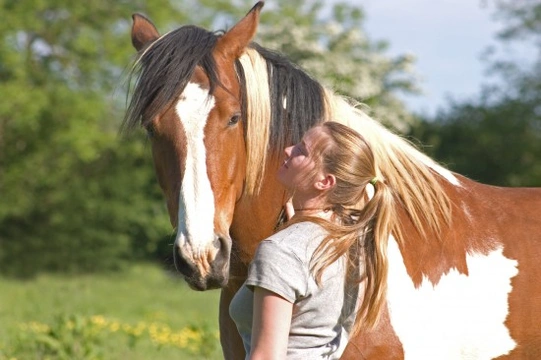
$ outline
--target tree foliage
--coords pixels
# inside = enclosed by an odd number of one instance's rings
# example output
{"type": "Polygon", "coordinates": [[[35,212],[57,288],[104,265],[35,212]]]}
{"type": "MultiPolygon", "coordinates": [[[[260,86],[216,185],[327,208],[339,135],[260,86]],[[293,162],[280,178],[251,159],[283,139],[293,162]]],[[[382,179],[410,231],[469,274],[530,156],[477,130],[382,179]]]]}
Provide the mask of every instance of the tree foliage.
{"type": "Polygon", "coordinates": [[[47,1],[2,1],[2,14],[10,14],[0,25],[2,44],[0,51],[0,92],[4,95],[0,107],[0,268],[5,271],[27,276],[40,269],[69,271],[118,268],[120,259],[130,259],[133,239],[155,239],[165,231],[162,206],[156,206],[157,192],[150,185],[154,178],[143,141],[119,142],[116,133],[122,115],[120,106],[111,98],[125,63],[132,51],[127,40],[130,8],[127,4],[95,1],[90,4],[57,0],[47,1]]]}
{"type": "Polygon", "coordinates": [[[507,0],[494,0],[497,10],[496,17],[504,24],[504,28],[499,34],[499,38],[503,40],[517,40],[527,38],[534,40],[534,45],[539,48],[541,39],[541,3],[537,0],[523,0],[519,1],[507,0]]]}
{"type": "Polygon", "coordinates": [[[447,112],[441,113],[434,119],[423,122],[414,128],[412,135],[430,145],[425,149],[428,153],[448,167],[475,180],[489,184],[511,186],[541,186],[541,164],[539,160],[541,153],[541,122],[539,116],[533,112],[533,104],[525,104],[521,99],[505,98],[496,103],[462,103],[453,105],[447,112]]]}

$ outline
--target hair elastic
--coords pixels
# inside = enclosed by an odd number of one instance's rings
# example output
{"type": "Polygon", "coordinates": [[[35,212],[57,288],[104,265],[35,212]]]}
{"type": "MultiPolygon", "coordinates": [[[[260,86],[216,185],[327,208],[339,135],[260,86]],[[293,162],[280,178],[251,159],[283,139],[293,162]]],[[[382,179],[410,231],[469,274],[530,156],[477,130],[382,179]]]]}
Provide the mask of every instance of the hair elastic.
{"type": "Polygon", "coordinates": [[[371,185],[375,186],[379,179],[376,177],[375,177],[370,180],[370,184],[373,184],[371,185]]]}

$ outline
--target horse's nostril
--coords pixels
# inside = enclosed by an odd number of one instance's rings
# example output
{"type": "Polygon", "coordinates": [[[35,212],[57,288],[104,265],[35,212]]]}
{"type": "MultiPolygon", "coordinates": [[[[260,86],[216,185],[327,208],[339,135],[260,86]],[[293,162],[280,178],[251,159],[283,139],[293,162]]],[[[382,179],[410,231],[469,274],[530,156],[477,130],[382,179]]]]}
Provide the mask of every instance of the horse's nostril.
{"type": "Polygon", "coordinates": [[[221,254],[229,256],[229,255],[231,248],[231,239],[227,238],[229,237],[220,236],[218,237],[219,247],[219,251],[221,254]]]}
{"type": "Polygon", "coordinates": [[[173,253],[174,263],[177,270],[178,271],[182,274],[187,277],[191,277],[194,273],[194,269],[190,266],[189,265],[182,255],[180,247],[176,244],[174,247],[173,253]]]}
{"type": "Polygon", "coordinates": [[[212,267],[214,271],[216,283],[219,287],[223,287],[227,284],[229,272],[229,262],[231,253],[232,241],[229,237],[219,235],[217,238],[219,249],[213,262],[212,267]]]}

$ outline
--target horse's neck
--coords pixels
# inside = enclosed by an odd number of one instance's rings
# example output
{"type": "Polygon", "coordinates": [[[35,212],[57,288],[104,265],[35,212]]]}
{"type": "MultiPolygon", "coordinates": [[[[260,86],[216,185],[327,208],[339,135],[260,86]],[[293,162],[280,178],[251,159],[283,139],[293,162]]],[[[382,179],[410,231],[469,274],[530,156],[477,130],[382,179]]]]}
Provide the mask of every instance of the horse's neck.
{"type": "Polygon", "coordinates": [[[285,201],[285,189],[277,182],[275,174],[277,168],[277,164],[271,164],[267,166],[265,179],[263,181],[259,194],[252,196],[245,196],[240,199],[236,206],[230,233],[238,250],[238,255],[242,263],[249,263],[252,259],[259,242],[271,235],[274,231],[279,217],[280,212],[285,201]]]}

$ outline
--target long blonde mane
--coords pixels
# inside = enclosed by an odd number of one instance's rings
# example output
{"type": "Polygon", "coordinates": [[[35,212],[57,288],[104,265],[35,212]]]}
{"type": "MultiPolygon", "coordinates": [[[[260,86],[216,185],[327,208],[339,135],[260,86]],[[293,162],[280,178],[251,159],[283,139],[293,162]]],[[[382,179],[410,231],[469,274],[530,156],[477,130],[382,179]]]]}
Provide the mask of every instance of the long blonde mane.
{"type": "MultiPolygon", "coordinates": [[[[318,121],[337,121],[354,129],[364,137],[370,145],[379,165],[379,170],[385,181],[395,192],[416,229],[424,236],[429,232],[439,235],[444,227],[450,223],[451,215],[451,206],[450,201],[440,182],[452,177],[451,173],[424,154],[409,142],[386,128],[363,112],[360,105],[351,102],[329,90],[325,90],[324,118],[318,121]]],[[[268,74],[265,60],[255,49],[249,48],[240,59],[245,77],[247,102],[247,126],[246,130],[247,154],[247,168],[245,194],[254,196],[259,192],[270,152],[269,146],[271,107],[269,88],[260,84],[268,84],[270,75],[268,74]]],[[[396,234],[400,242],[402,234],[396,234]]],[[[285,100],[282,106],[287,107],[285,100]]]]}
{"type": "MultiPolygon", "coordinates": [[[[447,179],[454,178],[450,171],[446,169],[424,154],[408,141],[386,128],[380,123],[366,115],[360,108],[359,104],[350,103],[344,98],[327,91],[326,95],[327,105],[326,121],[331,120],[337,121],[354,129],[364,137],[371,147],[384,180],[395,192],[416,229],[425,237],[429,231],[436,235],[440,235],[444,227],[449,225],[451,221],[451,204],[448,196],[444,190],[440,181],[448,181],[447,179]]],[[[400,237],[396,240],[401,240],[402,234],[394,234],[400,237]]]]}
{"type": "Polygon", "coordinates": [[[269,144],[271,112],[271,107],[269,90],[269,86],[261,86],[261,84],[268,84],[268,78],[266,62],[256,50],[248,48],[239,60],[243,68],[246,85],[247,103],[247,114],[246,139],[247,157],[245,194],[249,195],[253,195],[259,192],[263,178],[267,161],[267,156],[269,144]]]}

